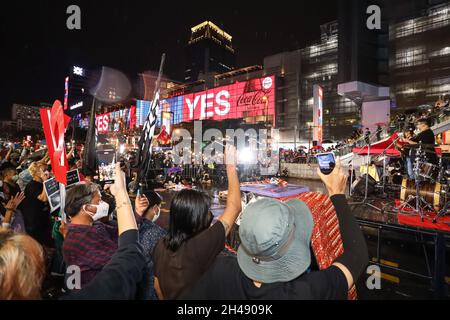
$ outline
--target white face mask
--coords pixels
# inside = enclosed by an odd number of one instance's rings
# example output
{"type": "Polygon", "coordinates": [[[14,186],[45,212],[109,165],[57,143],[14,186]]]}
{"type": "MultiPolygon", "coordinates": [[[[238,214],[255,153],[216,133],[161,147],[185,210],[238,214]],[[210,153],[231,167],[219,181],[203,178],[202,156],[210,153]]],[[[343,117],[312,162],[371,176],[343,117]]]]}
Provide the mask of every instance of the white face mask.
{"type": "Polygon", "coordinates": [[[103,218],[108,216],[109,206],[109,204],[103,201],[99,201],[101,202],[97,205],[92,204],[88,204],[97,208],[96,213],[94,214],[91,212],[85,209],[85,213],[86,212],[90,215],[93,220],[93,221],[97,221],[103,218]]]}
{"type": "Polygon", "coordinates": [[[158,207],[157,206],[157,210],[158,210],[156,214],[154,216],[152,220],[152,222],[156,222],[160,216],[161,209],[158,207]]]}

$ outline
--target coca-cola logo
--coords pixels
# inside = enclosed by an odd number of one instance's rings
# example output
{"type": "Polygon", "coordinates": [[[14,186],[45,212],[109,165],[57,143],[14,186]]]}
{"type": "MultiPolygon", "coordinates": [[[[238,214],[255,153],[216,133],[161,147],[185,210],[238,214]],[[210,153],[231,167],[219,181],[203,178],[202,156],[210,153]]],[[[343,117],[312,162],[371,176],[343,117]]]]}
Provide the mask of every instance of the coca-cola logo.
{"type": "Polygon", "coordinates": [[[237,101],[237,105],[240,106],[254,106],[263,104],[268,102],[268,98],[267,95],[271,92],[265,91],[256,91],[249,93],[245,93],[240,96],[237,101]]]}
{"type": "Polygon", "coordinates": [[[262,85],[265,90],[269,90],[272,86],[273,85],[273,81],[271,77],[267,77],[263,80],[262,85]]]}

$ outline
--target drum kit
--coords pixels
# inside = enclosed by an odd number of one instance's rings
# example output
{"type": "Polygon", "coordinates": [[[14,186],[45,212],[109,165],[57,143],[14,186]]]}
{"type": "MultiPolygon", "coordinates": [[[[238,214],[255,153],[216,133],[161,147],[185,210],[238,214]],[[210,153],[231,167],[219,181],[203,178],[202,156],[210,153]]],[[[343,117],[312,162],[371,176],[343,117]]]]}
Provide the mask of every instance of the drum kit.
{"type": "Polygon", "coordinates": [[[413,169],[415,180],[403,178],[401,184],[400,199],[402,203],[399,209],[403,213],[411,213],[419,215],[423,221],[428,211],[437,213],[433,220],[434,224],[440,216],[441,217],[447,214],[447,208],[450,207],[450,200],[447,195],[450,190],[449,184],[450,178],[450,171],[446,169],[446,165],[444,165],[445,158],[441,157],[438,165],[429,162],[427,156],[430,151],[436,145],[428,145],[420,143],[411,147],[411,152],[414,156],[414,164],[413,169]]]}

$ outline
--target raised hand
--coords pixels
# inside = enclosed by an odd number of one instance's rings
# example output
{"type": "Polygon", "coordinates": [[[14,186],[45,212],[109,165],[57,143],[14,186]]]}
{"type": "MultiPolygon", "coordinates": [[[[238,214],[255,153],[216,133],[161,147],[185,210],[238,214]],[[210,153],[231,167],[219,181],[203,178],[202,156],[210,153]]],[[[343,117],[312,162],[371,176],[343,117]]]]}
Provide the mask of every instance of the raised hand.
{"type": "Polygon", "coordinates": [[[237,153],[236,149],[233,145],[229,144],[227,144],[225,150],[225,164],[228,166],[236,166],[237,164],[237,153]]]}
{"type": "Polygon", "coordinates": [[[110,186],[110,190],[112,194],[112,195],[116,196],[120,194],[121,193],[127,193],[126,182],[126,178],[125,173],[121,170],[120,166],[120,162],[117,162],[115,168],[115,183],[110,186]]]}
{"type": "Polygon", "coordinates": [[[145,211],[149,206],[150,203],[145,195],[140,195],[136,197],[135,202],[135,210],[138,215],[142,217],[145,212],[145,211]]]}
{"type": "Polygon", "coordinates": [[[320,170],[320,168],[316,169],[319,176],[324,183],[328,191],[330,197],[334,195],[341,194],[345,194],[347,178],[347,176],[342,168],[340,159],[337,159],[335,167],[332,172],[328,175],[324,175],[320,170]]]}
{"type": "Polygon", "coordinates": [[[5,207],[7,210],[11,210],[13,211],[17,209],[17,208],[25,198],[25,196],[23,192],[19,192],[21,193],[18,193],[10,199],[5,207]]]}

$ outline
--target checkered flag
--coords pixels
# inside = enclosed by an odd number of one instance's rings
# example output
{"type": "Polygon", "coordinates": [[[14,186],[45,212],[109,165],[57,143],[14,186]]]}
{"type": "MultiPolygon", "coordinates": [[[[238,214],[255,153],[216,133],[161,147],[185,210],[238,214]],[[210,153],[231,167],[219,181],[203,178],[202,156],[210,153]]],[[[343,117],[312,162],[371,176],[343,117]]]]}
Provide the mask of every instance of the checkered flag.
{"type": "Polygon", "coordinates": [[[139,145],[138,154],[136,159],[139,167],[137,179],[138,183],[142,183],[146,180],[151,163],[152,143],[153,138],[155,130],[157,119],[157,110],[159,110],[160,98],[160,85],[165,58],[165,54],[163,54],[162,58],[158,77],[156,83],[154,97],[149,113],[146,120],[144,124],[143,130],[140,138],[139,145]]]}

